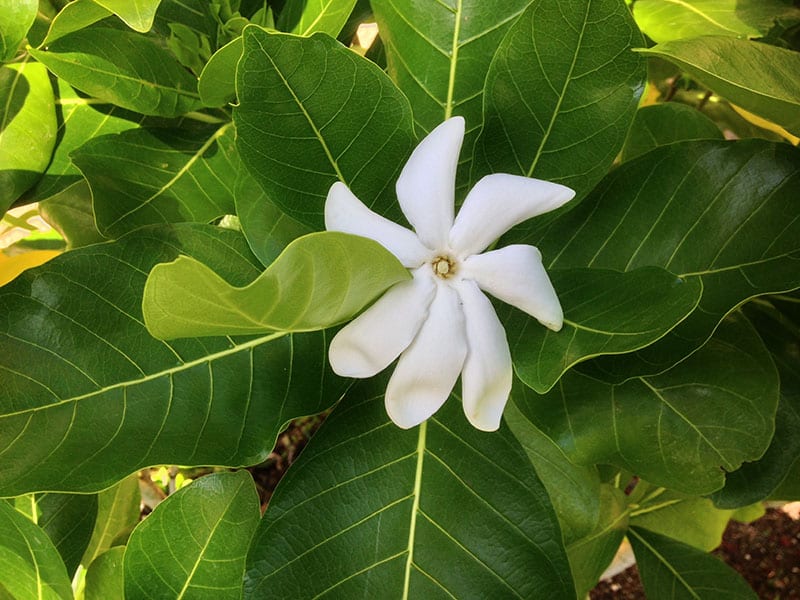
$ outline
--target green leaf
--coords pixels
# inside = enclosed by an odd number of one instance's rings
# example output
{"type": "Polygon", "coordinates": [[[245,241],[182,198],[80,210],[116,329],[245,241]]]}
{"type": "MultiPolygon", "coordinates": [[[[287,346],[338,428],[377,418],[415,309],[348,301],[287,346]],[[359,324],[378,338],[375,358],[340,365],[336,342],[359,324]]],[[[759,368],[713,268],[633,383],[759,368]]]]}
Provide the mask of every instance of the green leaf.
{"type": "Polygon", "coordinates": [[[68,34],[85,28],[107,17],[112,16],[110,12],[92,0],[73,0],[65,5],[51,21],[46,36],[40,45],[45,46],[68,34]]]}
{"type": "Polygon", "coordinates": [[[758,461],[745,464],[742,468],[727,475],[725,487],[711,497],[716,505],[725,508],[734,508],[751,504],[768,498],[788,476],[793,466],[800,462],[800,440],[797,434],[800,429],[800,359],[797,342],[800,337],[800,304],[795,296],[783,300],[774,299],[769,303],[759,301],[747,305],[745,312],[756,327],[770,352],[779,372],[781,384],[775,434],[768,450],[758,461]]]}
{"type": "MultiPolygon", "coordinates": [[[[646,73],[645,62],[629,49],[642,44],[641,36],[627,8],[617,0],[595,0],[565,3],[558,0],[541,0],[531,3],[500,44],[486,78],[484,103],[484,127],[476,143],[473,180],[492,172],[513,173],[561,183],[576,190],[578,199],[587,193],[606,173],[622,147],[642,92],[646,73]]],[[[526,239],[525,228],[518,229],[511,236],[517,241],[526,239]]]]}
{"type": "Polygon", "coordinates": [[[330,186],[339,179],[347,184],[360,199],[379,214],[399,215],[392,184],[411,150],[413,140],[411,110],[404,96],[378,67],[322,33],[306,38],[268,32],[252,26],[244,30],[244,54],[237,70],[238,107],[234,109],[238,148],[244,163],[270,200],[295,219],[315,229],[323,228],[323,204],[330,186]]]}
{"type": "Polygon", "coordinates": [[[530,4],[530,0],[459,0],[452,2],[419,3],[412,0],[371,0],[386,51],[389,73],[411,103],[418,133],[426,134],[446,119],[454,115],[462,115],[466,121],[465,139],[460,157],[459,182],[466,181],[469,175],[473,146],[483,120],[483,85],[493,56],[503,37],[525,8],[530,4]]]}
{"type": "Polygon", "coordinates": [[[782,0],[636,0],[633,11],[637,24],[648,37],[658,43],[684,38],[693,38],[705,35],[716,35],[742,38],[747,37],[763,37],[769,30],[777,19],[796,17],[800,12],[782,0]]]}
{"type": "Polygon", "coordinates": [[[4,452],[0,480],[0,495],[17,495],[30,490],[73,491],[87,492],[105,488],[144,466],[156,464],[206,465],[211,464],[243,465],[265,460],[286,420],[326,409],[343,393],[347,383],[331,374],[325,356],[328,340],[326,333],[231,338],[193,338],[168,343],[151,338],[142,321],[141,300],[147,274],[154,265],[185,254],[207,264],[234,285],[242,285],[259,275],[261,268],[240,233],[197,224],[142,229],[113,243],[95,245],[68,252],[0,288],[0,304],[4,307],[0,328],[0,368],[4,382],[0,392],[0,446],[4,452]]]}
{"type": "MultiPolygon", "coordinates": [[[[517,407],[514,402],[509,402],[503,415],[505,422],[528,456],[550,497],[560,523],[565,543],[569,544],[589,534],[597,527],[600,516],[600,479],[596,469],[592,467],[578,466],[570,462],[560,448],[534,425],[517,407]]],[[[524,396],[524,390],[512,390],[515,397],[524,396]]]]}
{"type": "Polygon", "coordinates": [[[155,15],[161,0],[93,0],[98,4],[115,14],[131,28],[141,33],[145,33],[151,29],[155,15]]]}
{"type": "Polygon", "coordinates": [[[800,155],[793,147],[753,139],[734,142],[700,141],[680,143],[662,147],[616,168],[583,202],[554,221],[539,226],[534,237],[549,269],[592,267],[627,271],[649,265],[662,267],[684,279],[701,279],[704,293],[697,309],[660,341],[630,355],[598,358],[587,373],[615,382],[634,376],[663,372],[703,344],[726,314],[748,299],[761,294],[786,291],[800,286],[800,221],[797,216],[796,191],[800,182],[800,155]]]}
{"type": "Polygon", "coordinates": [[[307,36],[317,32],[325,33],[333,37],[338,36],[356,4],[356,0],[307,0],[300,2],[296,1],[287,3],[281,12],[277,24],[277,28],[282,31],[288,32],[303,36],[307,36]]]}
{"type": "Polygon", "coordinates": [[[61,599],[68,600],[73,597],[69,578],[57,550],[44,531],[6,502],[0,501],[0,530],[3,534],[0,538],[0,592],[3,596],[17,600],[48,600],[61,599]]]}
{"type": "Polygon", "coordinates": [[[204,105],[210,107],[220,107],[234,101],[236,96],[236,67],[242,55],[244,48],[242,37],[237,37],[214,53],[203,68],[198,81],[198,92],[204,105]]]}
{"type": "Polygon", "coordinates": [[[310,228],[290,217],[269,200],[264,192],[244,168],[240,168],[234,191],[236,212],[239,218],[242,231],[247,239],[252,251],[265,266],[271,264],[290,242],[311,232],[310,228]]]}
{"type": "Polygon", "coordinates": [[[615,487],[603,483],[599,489],[600,519],[594,530],[584,537],[568,545],[567,550],[574,578],[578,598],[585,598],[611,563],[627,531],[628,521],[627,498],[622,491],[615,487]]]}
{"type": "Polygon", "coordinates": [[[170,263],[158,265],[150,272],[144,292],[143,309],[145,323],[151,335],[159,339],[212,335],[236,335],[284,331],[300,332],[323,329],[346,321],[394,284],[410,279],[409,273],[393,255],[374,240],[338,232],[316,232],[293,241],[275,261],[253,281],[242,287],[233,286],[208,267],[196,260],[183,256],[170,263]]]}
{"type": "Polygon", "coordinates": [[[91,538],[82,558],[81,563],[86,566],[90,565],[101,555],[118,543],[118,538],[130,531],[139,520],[140,514],[140,495],[138,477],[134,474],[97,494],[97,516],[91,538]]]}
{"type": "Polygon", "coordinates": [[[170,117],[178,116],[200,107],[196,79],[178,63],[174,56],[151,39],[133,32],[100,27],[77,31],[56,40],[45,50],[30,49],[30,53],[54,73],[77,89],[97,98],[143,114],[170,117]]]}
{"type": "Polygon", "coordinates": [[[92,198],[90,189],[85,180],[81,180],[60,191],[39,204],[39,212],[43,219],[56,230],[66,240],[68,249],[72,249],[104,241],[104,236],[97,230],[92,207],[92,198]]]}
{"type": "Polygon", "coordinates": [[[123,558],[125,551],[125,547],[115,547],[105,552],[92,562],[88,568],[85,577],[84,600],[106,600],[114,598],[124,598],[124,587],[123,558]]]}
{"type": "Polygon", "coordinates": [[[77,182],[83,182],[83,177],[70,158],[69,154],[91,139],[107,134],[119,133],[136,127],[144,122],[144,117],[140,114],[128,112],[113,105],[101,103],[83,97],[60,78],[57,82],[58,96],[55,103],[58,125],[56,135],[58,142],[53,153],[52,158],[43,175],[25,197],[28,201],[41,201],[51,197],[77,182]]]}
{"type": "Polygon", "coordinates": [[[36,496],[36,503],[39,514],[37,523],[45,532],[52,541],[61,556],[70,577],[74,574],[90,541],[98,512],[98,499],[96,495],[60,494],[47,493],[36,496]]]}
{"type": "Polygon", "coordinates": [[[629,537],[636,556],[639,572],[648,600],[718,600],[756,600],[757,596],[738,573],[719,559],[689,546],[640,528],[630,528],[629,537]]]}
{"type": "Polygon", "coordinates": [[[124,556],[124,581],[126,597],[209,597],[238,600],[241,596],[242,575],[251,538],[260,517],[259,502],[253,481],[247,471],[223,472],[204,476],[173,494],[155,508],[154,512],[133,531],[124,556]]]}
{"type": "Polygon", "coordinates": [[[4,213],[19,197],[39,179],[49,163],[56,139],[56,118],[53,93],[47,71],[42,65],[30,61],[11,65],[0,66],[0,132],[0,214],[4,213]]]}
{"type": "Polygon", "coordinates": [[[412,430],[401,430],[388,420],[383,403],[384,378],[366,382],[341,402],[280,483],[259,526],[248,556],[244,598],[326,596],[340,598],[494,598],[498,597],[572,599],[575,595],[556,517],[545,492],[523,450],[505,427],[492,434],[477,431],[466,422],[459,402],[452,398],[435,416],[412,430]]]}
{"type": "Polygon", "coordinates": [[[540,393],[549,391],[565,371],[577,363],[602,354],[618,354],[644,347],[660,338],[693,311],[701,298],[703,284],[696,278],[683,280],[662,269],[649,267],[626,272],[597,269],[552,270],[550,275],[564,312],[564,325],[561,331],[553,332],[525,313],[510,307],[500,309],[499,314],[509,334],[509,343],[516,373],[524,383],[540,393]]]}
{"type": "Polygon", "coordinates": [[[622,161],[628,161],[657,147],[681,141],[704,139],[723,139],[723,134],[714,122],[698,110],[688,106],[674,102],[670,102],[640,108],[637,112],[634,121],[622,152],[622,161]]]}
{"type": "Polygon", "coordinates": [[[139,128],[91,139],[71,154],[74,164],[82,173],[92,189],[94,213],[99,231],[108,237],[116,237],[147,224],[170,222],[208,222],[235,211],[233,193],[239,163],[234,140],[235,132],[231,122],[218,125],[211,125],[189,129],[139,128]]]}
{"type": "Polygon", "coordinates": [[[0,0],[0,62],[8,61],[14,58],[21,43],[27,34],[36,17],[38,4],[38,0],[0,0]]]}
{"type": "Polygon", "coordinates": [[[760,43],[726,37],[704,36],[686,40],[676,40],[657,45],[649,49],[638,49],[642,54],[661,57],[675,64],[719,95],[749,111],[774,122],[795,135],[800,135],[800,80],[796,75],[800,68],[800,53],[760,43]]]}
{"type": "Polygon", "coordinates": [[[612,464],[636,473],[649,482],[688,494],[707,494],[721,488],[724,482],[724,470],[733,471],[743,463],[761,457],[773,436],[779,383],[774,365],[756,332],[746,319],[737,315],[723,322],[714,335],[701,349],[662,375],[634,378],[615,386],[573,371],[565,375],[554,389],[542,397],[529,392],[524,399],[514,398],[519,409],[539,428],[558,444],[570,460],[580,465],[612,464]]]}

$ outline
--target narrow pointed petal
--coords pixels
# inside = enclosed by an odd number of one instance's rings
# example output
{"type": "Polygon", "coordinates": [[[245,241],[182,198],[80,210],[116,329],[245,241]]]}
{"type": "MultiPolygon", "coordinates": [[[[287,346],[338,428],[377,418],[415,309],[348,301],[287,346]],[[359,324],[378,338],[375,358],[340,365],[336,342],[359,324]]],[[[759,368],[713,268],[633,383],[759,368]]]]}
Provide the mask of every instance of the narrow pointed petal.
{"type": "Polygon", "coordinates": [[[469,192],[457,216],[449,237],[450,246],[459,256],[464,257],[481,252],[512,227],[528,219],[558,208],[574,197],[575,192],[566,186],[536,179],[507,174],[492,174],[482,178],[469,192]]]}
{"type": "Polygon", "coordinates": [[[385,399],[387,412],[394,423],[403,428],[416,426],[434,414],[448,398],[461,372],[467,352],[464,318],[458,294],[453,287],[437,284],[437,293],[431,305],[428,317],[412,343],[402,354],[387,387],[385,399]]]}
{"type": "Polygon", "coordinates": [[[479,430],[494,431],[499,428],[503,411],[508,400],[512,384],[512,362],[505,331],[490,301],[479,289],[474,281],[463,281],[458,286],[465,317],[468,350],[462,374],[462,398],[465,415],[471,424],[479,430]]]}
{"type": "Polygon", "coordinates": [[[446,246],[450,229],[453,225],[455,180],[459,154],[464,135],[465,124],[463,117],[454,117],[439,125],[425,137],[415,149],[402,171],[396,186],[397,197],[403,212],[417,233],[421,241],[432,250],[443,250],[446,246]]]}
{"type": "Polygon", "coordinates": [[[555,291],[542,263],[541,254],[537,248],[527,245],[512,245],[497,250],[469,257],[461,265],[462,278],[474,280],[482,290],[536,318],[540,323],[555,331],[559,331],[563,324],[563,312],[555,291]]]}
{"type": "Polygon", "coordinates": [[[414,232],[377,214],[365,205],[341,182],[335,182],[329,190],[325,205],[325,222],[327,230],[348,233],[372,239],[378,242],[398,258],[403,265],[409,268],[418,267],[430,257],[430,250],[426,249],[414,232]]]}
{"type": "Polygon", "coordinates": [[[329,350],[329,360],[334,372],[341,376],[359,378],[371,377],[386,368],[410,345],[425,321],[436,290],[436,285],[428,274],[417,271],[413,279],[394,285],[370,307],[336,334],[331,342],[329,350]]]}

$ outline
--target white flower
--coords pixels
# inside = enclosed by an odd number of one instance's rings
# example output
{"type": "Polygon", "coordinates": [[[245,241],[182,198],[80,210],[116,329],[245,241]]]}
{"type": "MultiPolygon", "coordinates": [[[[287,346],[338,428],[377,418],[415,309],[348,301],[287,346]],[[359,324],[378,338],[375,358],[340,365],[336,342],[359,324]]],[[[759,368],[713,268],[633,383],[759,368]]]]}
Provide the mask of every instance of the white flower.
{"type": "Polygon", "coordinates": [[[561,206],[575,195],[570,188],[553,183],[504,173],[485,176],[470,190],[456,219],[454,215],[455,176],[464,132],[464,118],[454,117],[439,125],[418,145],[404,167],[396,185],[398,201],[414,232],[371,211],[340,181],[331,186],[325,205],[326,228],[374,239],[394,254],[412,273],[412,279],[396,285],[336,335],[330,346],[329,357],[333,370],[341,376],[363,378],[374,376],[400,357],[385,394],[386,409],[392,421],[404,429],[416,426],[434,414],[444,404],[461,374],[463,407],[468,420],[479,430],[496,431],[512,386],[512,363],[505,332],[485,292],[524,311],[552,330],[562,329],[563,311],[535,246],[515,245],[479,254],[506,231],[525,220],[561,206]]]}

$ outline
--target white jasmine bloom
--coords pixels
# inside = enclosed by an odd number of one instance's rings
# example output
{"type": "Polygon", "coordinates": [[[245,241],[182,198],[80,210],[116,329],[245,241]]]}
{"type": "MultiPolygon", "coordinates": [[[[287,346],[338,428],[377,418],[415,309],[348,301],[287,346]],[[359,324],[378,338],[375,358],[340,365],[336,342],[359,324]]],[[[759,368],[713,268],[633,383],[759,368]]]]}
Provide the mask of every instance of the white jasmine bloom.
{"type": "Polygon", "coordinates": [[[329,356],[333,370],[341,376],[363,378],[374,376],[400,357],[385,394],[386,409],[391,419],[402,428],[414,427],[433,415],[444,404],[461,374],[463,407],[468,420],[479,430],[496,431],[512,386],[512,363],[505,332],[485,292],[524,311],[555,332],[562,328],[563,314],[556,293],[544,269],[539,251],[531,245],[518,245],[482,252],[506,231],[525,220],[561,206],[574,196],[572,189],[553,183],[504,173],[485,176],[469,192],[456,218],[454,214],[455,175],[464,134],[464,118],[454,117],[439,125],[417,146],[402,171],[395,188],[400,205],[414,232],[371,211],[340,181],[332,185],[325,204],[325,228],[374,239],[394,254],[412,272],[413,278],[392,287],[368,309],[341,330],[331,342],[329,356]]]}

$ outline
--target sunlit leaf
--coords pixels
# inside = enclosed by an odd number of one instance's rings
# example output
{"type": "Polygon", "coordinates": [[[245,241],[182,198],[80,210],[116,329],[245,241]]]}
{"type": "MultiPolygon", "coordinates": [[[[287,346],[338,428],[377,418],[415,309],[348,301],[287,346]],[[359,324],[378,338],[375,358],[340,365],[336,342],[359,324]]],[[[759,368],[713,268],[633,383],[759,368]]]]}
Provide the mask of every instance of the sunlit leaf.
{"type": "Polygon", "coordinates": [[[436,416],[412,430],[400,430],[387,418],[382,395],[386,380],[372,380],[340,403],[278,486],[253,540],[245,577],[245,598],[282,597],[399,598],[574,598],[574,591],[557,521],[546,494],[522,448],[506,428],[492,434],[476,431],[463,417],[460,402],[452,398],[436,416]]]}
{"type": "Polygon", "coordinates": [[[237,37],[214,53],[203,68],[198,83],[198,91],[204,105],[210,107],[223,106],[230,102],[234,101],[236,94],[235,88],[236,82],[236,66],[242,56],[244,45],[241,37],[237,37]]]}
{"type": "Polygon", "coordinates": [[[706,494],[723,487],[725,471],[735,471],[745,461],[752,461],[764,453],[772,438],[779,385],[778,376],[769,354],[755,331],[746,319],[739,316],[725,320],[708,343],[687,359],[660,375],[634,378],[617,385],[608,384],[573,371],[562,377],[557,386],[543,397],[527,389],[524,398],[514,397],[517,406],[532,422],[557,443],[570,460],[579,464],[611,464],[634,472],[649,482],[689,494],[706,494]]]}
{"type": "Polygon", "coordinates": [[[19,197],[39,179],[49,163],[56,139],[56,118],[53,93],[46,68],[39,64],[29,61],[0,67],[0,214],[4,213],[19,197]]]}
{"type": "Polygon", "coordinates": [[[313,331],[336,325],[352,317],[392,285],[411,278],[409,274],[395,256],[373,240],[337,232],[319,232],[297,239],[257,278],[243,287],[232,286],[207,266],[196,260],[183,256],[170,263],[158,265],[152,270],[145,287],[143,302],[144,319],[149,332],[158,339],[212,335],[236,335],[282,331],[313,331]]]}
{"type": "Polygon", "coordinates": [[[738,573],[719,559],[685,544],[641,528],[636,527],[629,530],[629,537],[636,556],[639,572],[648,600],[756,600],[757,596],[738,573]]]}
{"type": "Polygon", "coordinates": [[[287,2],[280,14],[277,24],[279,30],[305,36],[318,32],[323,32],[333,37],[337,36],[346,22],[356,4],[356,0],[306,0],[302,2],[287,2]]]}
{"type": "Polygon", "coordinates": [[[800,135],[800,80],[796,75],[800,69],[800,53],[766,44],[726,37],[704,36],[686,40],[676,40],[659,44],[649,49],[639,49],[642,54],[662,57],[673,62],[707,87],[723,97],[749,111],[773,121],[795,135],[800,135]]]}
{"type": "Polygon", "coordinates": [[[95,137],[72,153],[72,160],[87,180],[92,190],[94,214],[100,232],[109,237],[116,237],[146,224],[170,222],[208,222],[234,211],[234,187],[239,164],[234,141],[235,132],[231,122],[223,124],[181,129],[139,128],[112,135],[95,137]]]}
{"type": "Polygon", "coordinates": [[[113,14],[92,0],[73,0],[65,5],[52,20],[42,45],[46,45],[63,36],[89,26],[113,14]]]}
{"type": "Polygon", "coordinates": [[[97,557],[101,555],[118,543],[118,538],[127,534],[139,520],[140,514],[140,497],[138,477],[133,475],[96,494],[97,500],[97,512],[94,530],[81,562],[85,566],[91,565],[97,557]]]}
{"type": "Polygon", "coordinates": [[[74,87],[92,96],[142,114],[174,117],[190,111],[200,106],[196,79],[178,63],[172,54],[152,40],[134,32],[97,27],[77,31],[56,40],[45,50],[30,49],[30,53],[54,73],[74,87]]]}
{"type": "MultiPolygon", "coordinates": [[[[484,127],[476,143],[473,179],[492,172],[507,172],[558,182],[575,189],[579,199],[605,175],[624,143],[645,79],[645,63],[629,48],[642,45],[641,36],[627,8],[617,0],[594,0],[586,2],[564,2],[557,0],[540,0],[531,4],[513,26],[498,48],[486,80],[484,101],[484,127]]],[[[525,229],[518,228],[509,234],[509,239],[525,239],[525,229]]]]}
{"type": "Polygon", "coordinates": [[[115,14],[134,30],[143,33],[149,31],[152,26],[156,12],[161,0],[93,0],[98,4],[115,14]]]}
{"type": "Polygon", "coordinates": [[[13,59],[20,45],[34,21],[36,16],[38,4],[37,0],[0,0],[0,63],[13,59]]]}
{"type": "Polygon", "coordinates": [[[124,585],[127,598],[162,597],[166,595],[176,598],[205,597],[237,600],[241,597],[242,575],[250,541],[260,517],[259,502],[252,479],[246,470],[233,473],[220,472],[202,477],[171,495],[155,509],[153,513],[135,529],[129,540],[124,557],[124,585]]]}
{"type": "Polygon", "coordinates": [[[52,600],[59,599],[68,600],[73,597],[69,579],[65,567],[57,550],[46,534],[26,516],[16,510],[8,502],[0,501],[0,530],[3,534],[0,538],[0,593],[5,598],[12,598],[16,600],[52,600]]]}
{"type": "Polygon", "coordinates": [[[16,495],[30,490],[93,491],[107,487],[131,472],[152,464],[256,464],[265,459],[286,420],[324,410],[339,397],[347,383],[332,377],[325,356],[328,340],[325,333],[229,338],[191,338],[168,343],[153,339],[142,324],[141,300],[147,273],[154,265],[186,254],[206,264],[236,286],[252,281],[262,270],[240,233],[209,226],[190,225],[142,229],[114,243],[100,244],[68,252],[44,266],[28,271],[0,290],[0,369],[4,376],[0,394],[0,450],[3,454],[3,467],[0,471],[0,495],[16,495]]]}
{"type": "Polygon", "coordinates": [[[409,153],[413,142],[411,111],[407,100],[379,68],[324,34],[315,34],[308,38],[266,32],[255,26],[244,30],[244,54],[237,70],[238,107],[234,111],[238,148],[245,164],[271,201],[294,218],[316,229],[323,228],[323,203],[330,187],[337,179],[346,183],[363,202],[379,213],[397,215],[399,211],[394,195],[393,182],[409,153]]]}

